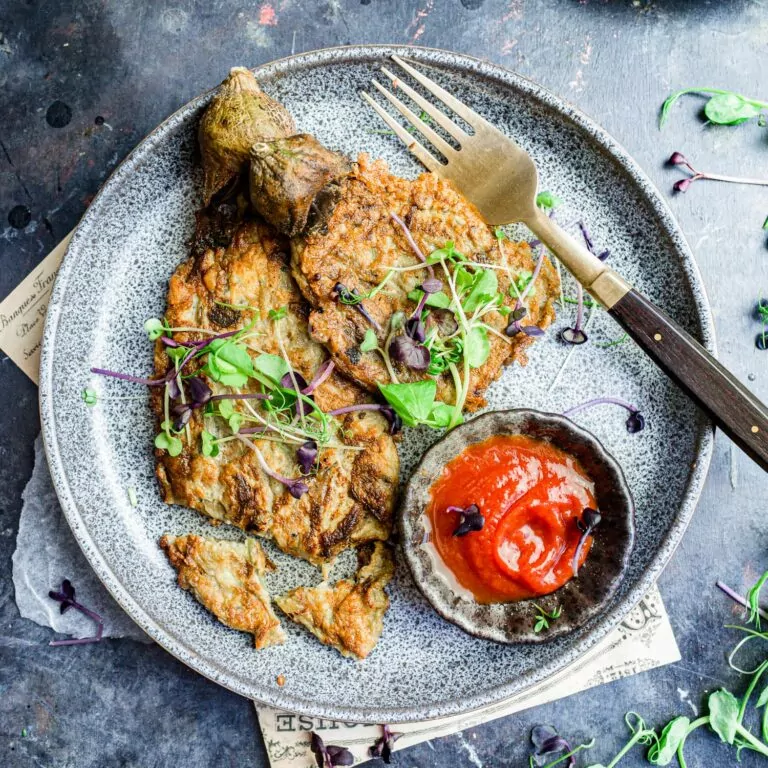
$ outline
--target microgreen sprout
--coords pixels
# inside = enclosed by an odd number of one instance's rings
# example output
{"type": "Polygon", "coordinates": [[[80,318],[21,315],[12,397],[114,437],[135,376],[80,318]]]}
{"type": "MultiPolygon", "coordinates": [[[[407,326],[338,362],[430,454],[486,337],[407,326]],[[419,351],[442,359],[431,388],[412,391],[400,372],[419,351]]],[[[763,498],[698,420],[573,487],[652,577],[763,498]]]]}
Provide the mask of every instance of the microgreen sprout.
{"type": "Polygon", "coordinates": [[[530,738],[535,750],[529,757],[529,768],[553,768],[566,762],[564,768],[575,768],[575,755],[585,749],[589,749],[594,746],[595,740],[579,745],[574,748],[560,735],[554,727],[546,725],[539,725],[532,728],[530,738]]]}
{"type": "Polygon", "coordinates": [[[755,345],[759,350],[764,351],[768,348],[768,300],[761,297],[756,304],[756,316],[763,326],[761,332],[756,335],[755,345]]]}
{"type": "Polygon", "coordinates": [[[448,506],[445,512],[452,513],[458,513],[458,524],[452,535],[455,537],[462,537],[472,532],[476,532],[482,530],[486,521],[479,508],[476,504],[472,504],[464,508],[453,506],[448,506]]]}
{"type": "Polygon", "coordinates": [[[238,439],[242,442],[255,453],[258,462],[263,472],[286,487],[291,496],[297,499],[301,498],[309,489],[305,482],[300,478],[288,478],[281,475],[270,468],[259,448],[250,440],[238,435],[238,439]]]}
{"type": "Polygon", "coordinates": [[[347,749],[343,747],[332,745],[325,745],[324,741],[314,730],[311,734],[310,748],[315,757],[318,768],[333,768],[336,766],[350,766],[354,764],[354,758],[351,752],[347,749]]]}
{"type": "Polygon", "coordinates": [[[380,757],[386,765],[391,763],[391,756],[395,743],[403,734],[399,732],[395,732],[386,724],[381,725],[382,735],[375,741],[373,746],[369,748],[368,753],[369,757],[373,758],[380,757]]]}
{"type": "Polygon", "coordinates": [[[636,407],[620,398],[611,396],[606,396],[593,399],[572,407],[564,411],[562,415],[567,417],[571,417],[583,411],[599,405],[610,404],[616,405],[626,409],[629,413],[626,423],[627,431],[632,434],[642,431],[645,426],[645,418],[636,407]]]}
{"type": "Polygon", "coordinates": [[[363,297],[354,289],[349,289],[341,283],[336,283],[333,292],[339,302],[348,306],[352,306],[377,330],[381,331],[381,325],[374,319],[363,305],[363,297]]]}
{"type": "Polygon", "coordinates": [[[49,643],[50,646],[59,646],[78,645],[98,642],[102,639],[104,627],[103,618],[75,600],[75,588],[68,579],[63,579],[60,590],[56,591],[53,590],[49,591],[49,597],[54,600],[60,603],[60,613],[64,614],[69,608],[73,608],[94,621],[97,626],[97,631],[95,635],[91,637],[77,639],[55,640],[49,643]]]}
{"type": "Polygon", "coordinates": [[[577,577],[580,565],[581,555],[589,537],[593,535],[595,528],[600,524],[602,517],[598,511],[592,508],[588,507],[583,510],[581,518],[577,520],[577,526],[581,534],[576,548],[574,552],[572,564],[573,578],[577,577]]]}
{"type": "Polygon", "coordinates": [[[85,388],[81,394],[82,399],[85,404],[89,406],[95,406],[98,401],[98,395],[96,391],[91,388],[85,388]]]}
{"type": "Polygon", "coordinates": [[[548,612],[537,603],[532,603],[537,613],[533,631],[538,634],[549,629],[551,622],[556,620],[562,615],[562,607],[558,606],[550,612],[548,612]]]}
{"type": "Polygon", "coordinates": [[[760,116],[763,109],[768,108],[768,103],[759,100],[746,97],[732,91],[703,87],[705,88],[689,88],[680,90],[670,95],[665,101],[662,107],[660,117],[660,128],[664,125],[668,118],[672,107],[680,97],[689,94],[697,94],[706,95],[707,99],[704,109],[704,114],[709,122],[721,125],[738,125],[750,119],[760,116]]]}
{"type": "Polygon", "coordinates": [[[669,164],[683,167],[689,171],[691,176],[678,180],[673,186],[675,192],[686,192],[694,182],[702,180],[711,180],[732,183],[754,185],[768,186],[768,179],[761,179],[745,177],[737,177],[713,173],[702,172],[695,169],[687,158],[679,152],[674,152],[670,157],[668,161],[669,164]]]}
{"type": "Polygon", "coordinates": [[[396,213],[390,213],[390,216],[395,223],[399,226],[405,236],[406,240],[419,261],[427,265],[427,270],[430,278],[435,278],[434,269],[416,242],[409,228],[403,220],[396,213]]]}

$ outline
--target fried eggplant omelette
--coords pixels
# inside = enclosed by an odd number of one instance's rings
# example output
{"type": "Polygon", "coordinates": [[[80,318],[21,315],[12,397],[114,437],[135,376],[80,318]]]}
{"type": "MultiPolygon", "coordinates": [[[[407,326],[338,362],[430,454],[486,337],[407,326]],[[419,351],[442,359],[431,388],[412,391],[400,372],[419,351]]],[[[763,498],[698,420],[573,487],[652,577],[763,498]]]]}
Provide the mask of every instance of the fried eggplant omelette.
{"type": "Polygon", "coordinates": [[[379,384],[435,379],[438,401],[472,411],[485,405],[484,391],[507,363],[526,362],[525,350],[536,335],[555,319],[553,300],[560,288],[556,272],[545,255],[533,286],[524,294],[536,266],[529,244],[497,238],[475,207],[460,194],[451,183],[427,172],[412,181],[392,175],[383,160],[372,161],[363,153],[341,187],[339,199],[325,224],[291,240],[293,273],[302,292],[313,307],[310,317],[311,337],[326,346],[339,369],[373,393],[379,384]],[[417,248],[424,260],[442,249],[445,267],[438,262],[421,268],[417,248]],[[430,295],[428,303],[421,308],[420,318],[414,316],[423,285],[430,295]],[[475,329],[463,337],[457,318],[475,329]],[[464,338],[467,355],[455,342],[464,338]]]}
{"type": "Polygon", "coordinates": [[[270,598],[262,579],[267,571],[274,570],[274,566],[266,556],[260,544],[254,539],[246,539],[243,543],[205,538],[191,534],[178,537],[164,535],[159,544],[178,573],[178,586],[192,593],[197,600],[228,627],[253,634],[255,648],[260,649],[284,643],[285,636],[271,605],[270,598]]]}
{"type": "Polygon", "coordinates": [[[165,377],[172,369],[169,342],[191,350],[192,359],[185,365],[179,402],[169,408],[167,395],[155,394],[154,405],[159,421],[178,427],[179,455],[160,448],[156,451],[156,471],[164,501],[197,509],[217,523],[226,522],[253,534],[270,538],[284,551],[317,564],[330,563],[339,552],[357,544],[389,538],[399,470],[398,455],[386,421],[379,412],[359,411],[326,417],[327,412],[366,402],[366,393],[329,366],[326,350],[309,336],[307,325],[308,308],[291,277],[285,240],[260,220],[236,220],[214,225],[203,215],[192,257],[178,268],[170,280],[165,320],[174,333],[156,342],[155,371],[165,377]],[[214,337],[206,356],[194,357],[194,346],[214,337]],[[194,389],[208,388],[205,407],[196,407],[194,389]],[[312,394],[296,399],[296,389],[304,390],[315,379],[312,394]],[[239,376],[245,364],[251,375],[239,376]]]}
{"type": "Polygon", "coordinates": [[[365,659],[374,648],[382,632],[384,615],[389,606],[389,600],[384,588],[390,581],[394,572],[394,562],[391,548],[383,543],[377,542],[361,548],[358,553],[359,567],[354,580],[342,579],[332,586],[326,583],[313,587],[299,587],[275,599],[277,606],[294,621],[305,627],[323,643],[334,647],[344,656],[365,659]]]}

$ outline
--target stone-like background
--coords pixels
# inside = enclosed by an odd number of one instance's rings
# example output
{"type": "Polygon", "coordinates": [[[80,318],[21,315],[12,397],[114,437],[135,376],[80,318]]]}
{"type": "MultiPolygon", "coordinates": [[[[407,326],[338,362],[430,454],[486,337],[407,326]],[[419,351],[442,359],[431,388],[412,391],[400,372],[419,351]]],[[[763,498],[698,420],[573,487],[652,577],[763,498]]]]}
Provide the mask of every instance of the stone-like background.
{"type": "MultiPolygon", "coordinates": [[[[679,175],[663,166],[667,155],[679,149],[703,169],[768,177],[768,130],[753,123],[736,128],[706,127],[699,118],[700,100],[687,98],[663,132],[657,131],[657,110],[669,91],[686,86],[724,87],[767,99],[768,4],[763,0],[279,0],[247,3],[242,0],[1,0],[0,19],[0,299],[74,226],[111,169],[160,121],[194,95],[218,83],[233,64],[254,65],[292,53],[346,43],[393,42],[448,48],[491,60],[531,78],[580,107],[619,139],[665,193],[679,175]]],[[[127,641],[110,641],[69,652],[46,645],[52,633],[18,617],[9,570],[23,489],[31,471],[34,439],[39,430],[36,389],[8,359],[0,361],[0,763],[9,768],[218,767],[267,765],[252,705],[191,672],[161,649],[127,641]]],[[[597,737],[597,747],[580,762],[608,761],[624,740],[623,712],[634,708],[654,724],[701,707],[703,694],[722,685],[743,687],[724,659],[734,635],[721,627],[736,612],[713,586],[718,577],[741,591],[767,566],[766,475],[719,436],[710,475],[692,527],[660,583],[682,651],[683,662],[610,685],[395,756],[400,766],[527,766],[527,733],[535,722],[553,723],[575,740],[597,737]]],[[[754,304],[761,292],[768,297],[766,233],[760,228],[768,212],[766,190],[704,182],[670,201],[700,264],[713,306],[721,360],[768,400],[768,353],[755,350],[754,304]]],[[[697,734],[687,748],[690,766],[729,765],[733,754],[711,737],[697,734]]],[[[621,765],[645,765],[638,750],[621,765]]],[[[757,765],[760,757],[745,752],[742,765],[757,765]]]]}

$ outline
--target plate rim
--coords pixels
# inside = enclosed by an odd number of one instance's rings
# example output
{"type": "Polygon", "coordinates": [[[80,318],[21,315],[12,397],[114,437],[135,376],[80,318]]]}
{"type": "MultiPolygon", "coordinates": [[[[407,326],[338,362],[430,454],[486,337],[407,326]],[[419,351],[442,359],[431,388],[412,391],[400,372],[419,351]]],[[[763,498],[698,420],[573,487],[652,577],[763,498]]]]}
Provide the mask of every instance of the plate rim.
{"type": "MultiPolygon", "coordinates": [[[[40,365],[39,402],[43,442],[52,480],[63,512],[77,542],[97,576],[124,611],[160,646],[198,673],[255,702],[309,716],[359,723],[412,722],[468,714],[522,694],[575,664],[624,619],[652,587],[675,552],[691,520],[706,479],[713,452],[715,430],[711,420],[699,413],[694,462],[675,518],[640,579],[613,609],[591,627],[588,634],[556,659],[522,676],[525,682],[511,689],[511,682],[493,686],[467,697],[411,707],[392,707],[328,705],[255,684],[198,655],[180,638],[166,630],[131,596],[110,567],[82,521],[58,448],[53,405],[53,363],[56,333],[60,319],[62,299],[80,245],[97,216],[99,200],[152,151],[154,145],[208,99],[215,87],[191,99],[159,124],[117,165],[94,197],[73,234],[51,294],[43,332],[40,365]]],[[[693,300],[702,343],[712,354],[716,354],[715,330],[710,304],[697,262],[663,195],[622,145],[582,111],[530,79],[500,65],[458,52],[412,45],[360,44],[317,49],[266,62],[252,69],[257,77],[272,78],[331,64],[381,60],[395,53],[422,63],[469,74],[525,94],[589,135],[596,146],[620,166],[655,217],[677,255],[693,300]]]]}

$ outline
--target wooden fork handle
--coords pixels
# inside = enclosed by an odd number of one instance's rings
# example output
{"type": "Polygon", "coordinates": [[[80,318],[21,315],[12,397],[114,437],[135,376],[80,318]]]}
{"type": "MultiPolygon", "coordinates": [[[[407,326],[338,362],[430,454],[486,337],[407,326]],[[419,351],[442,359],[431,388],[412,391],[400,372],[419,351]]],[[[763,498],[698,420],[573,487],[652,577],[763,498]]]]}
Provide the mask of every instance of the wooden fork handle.
{"type": "Polygon", "coordinates": [[[694,339],[676,323],[632,288],[608,310],[626,331],[660,367],[674,381],[713,418],[717,425],[748,455],[764,470],[768,471],[768,408],[694,339]]]}

